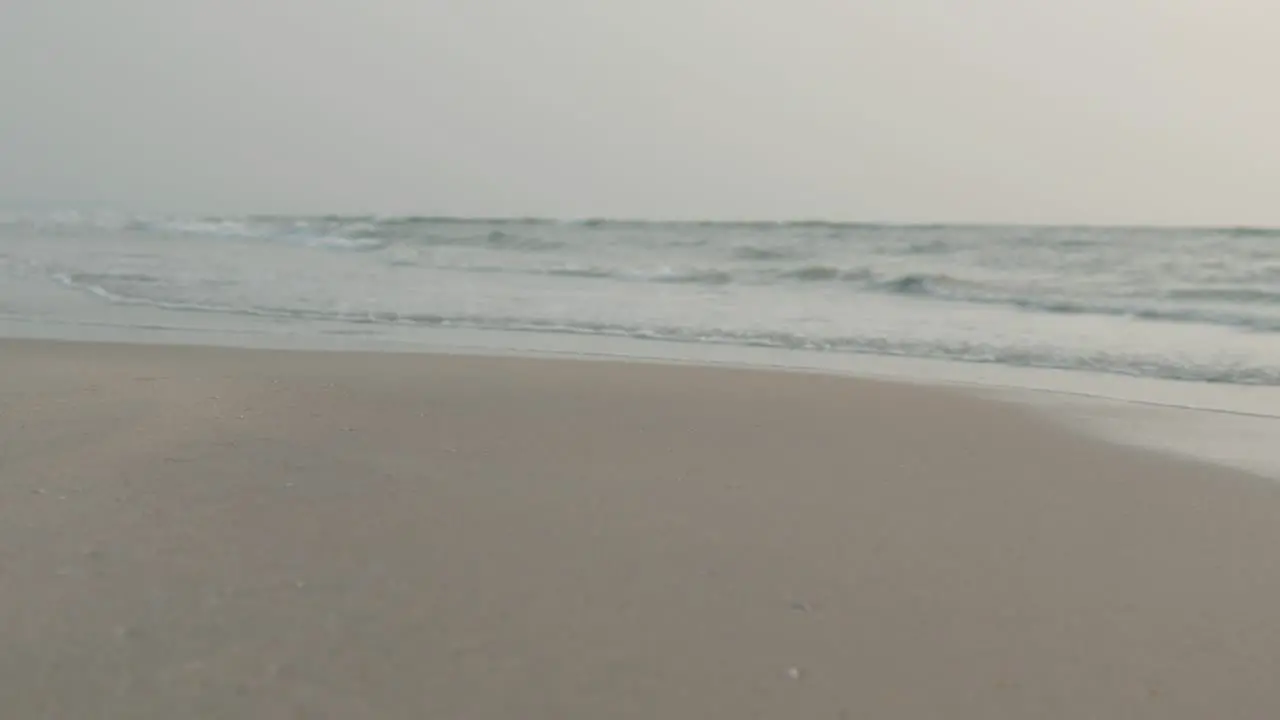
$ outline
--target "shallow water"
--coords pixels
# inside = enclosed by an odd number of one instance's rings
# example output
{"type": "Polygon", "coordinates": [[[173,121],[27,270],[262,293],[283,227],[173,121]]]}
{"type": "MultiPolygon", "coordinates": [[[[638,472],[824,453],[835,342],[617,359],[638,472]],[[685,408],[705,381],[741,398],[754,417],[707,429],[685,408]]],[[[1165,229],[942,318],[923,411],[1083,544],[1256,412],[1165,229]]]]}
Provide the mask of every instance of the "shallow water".
{"type": "Polygon", "coordinates": [[[482,328],[917,357],[1241,384],[1280,385],[1280,233],[1243,229],[1157,229],[916,227],[823,224],[679,224],[610,222],[476,221],[417,218],[157,218],[74,215],[6,218],[0,226],[0,303],[12,315],[21,315],[32,283],[45,283],[91,298],[126,323],[118,308],[144,306],[180,314],[338,322],[375,334],[387,326],[482,328]]]}
{"type": "MultiPolygon", "coordinates": [[[[213,342],[248,345],[382,349],[464,348],[564,352],[767,365],[1051,391],[1061,398],[1107,398],[1144,403],[1147,420],[1128,420],[1108,433],[1167,447],[1175,434],[1202,439],[1214,433],[1199,423],[1169,423],[1149,415],[1158,408],[1197,408],[1236,418],[1280,417],[1280,232],[1242,228],[1197,229],[898,226],[819,223],[663,223],[422,218],[270,217],[190,218],[66,213],[0,216],[0,330],[8,334],[82,338],[213,342]]],[[[1251,448],[1280,444],[1273,424],[1246,431],[1223,428],[1223,438],[1257,437],[1251,448]]]]}

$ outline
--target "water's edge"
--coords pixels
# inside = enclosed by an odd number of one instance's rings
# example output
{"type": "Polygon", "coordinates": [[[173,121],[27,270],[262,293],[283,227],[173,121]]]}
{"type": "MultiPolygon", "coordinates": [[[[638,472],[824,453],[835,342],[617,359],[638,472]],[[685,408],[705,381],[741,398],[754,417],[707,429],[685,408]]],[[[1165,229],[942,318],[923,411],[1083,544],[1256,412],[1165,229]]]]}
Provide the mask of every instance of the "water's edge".
{"type": "Polygon", "coordinates": [[[434,331],[398,340],[376,336],[197,331],[185,328],[52,324],[0,316],[0,338],[72,342],[194,346],[317,352],[379,352],[526,357],[692,365],[712,367],[810,373],[958,389],[991,400],[1025,406],[1072,431],[1085,433],[1102,440],[1244,471],[1272,480],[1280,479],[1280,388],[1239,387],[1138,378],[1118,378],[1098,373],[975,365],[953,361],[723,346],[696,346],[626,338],[585,338],[463,329],[434,331]]]}
{"type": "Polygon", "coordinates": [[[0,314],[49,320],[206,328],[272,327],[290,333],[321,326],[330,334],[400,336],[464,328],[593,338],[626,337],[699,345],[726,345],[942,360],[1280,388],[1280,234],[1256,229],[891,226],[808,222],[757,224],[503,221],[429,218],[257,217],[201,218],[73,215],[0,218],[0,314]]]}

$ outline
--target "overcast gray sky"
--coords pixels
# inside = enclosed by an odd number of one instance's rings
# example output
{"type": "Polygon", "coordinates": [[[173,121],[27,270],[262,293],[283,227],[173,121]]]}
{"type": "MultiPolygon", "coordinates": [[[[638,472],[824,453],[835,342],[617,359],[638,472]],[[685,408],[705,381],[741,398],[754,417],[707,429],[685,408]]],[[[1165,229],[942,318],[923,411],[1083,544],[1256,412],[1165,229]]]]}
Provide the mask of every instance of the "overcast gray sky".
{"type": "Polygon", "coordinates": [[[413,213],[418,214],[1035,222],[1280,224],[1280,42],[1280,4],[1272,0],[223,0],[0,0],[0,199],[106,203],[144,210],[413,213]]]}

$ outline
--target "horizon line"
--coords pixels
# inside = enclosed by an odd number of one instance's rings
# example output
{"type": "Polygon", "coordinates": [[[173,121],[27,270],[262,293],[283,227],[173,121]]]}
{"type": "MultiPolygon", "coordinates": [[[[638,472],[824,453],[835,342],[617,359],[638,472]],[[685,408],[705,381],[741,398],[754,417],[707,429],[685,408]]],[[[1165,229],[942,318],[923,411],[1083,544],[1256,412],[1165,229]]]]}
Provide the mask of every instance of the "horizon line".
{"type": "Polygon", "coordinates": [[[788,219],[660,218],[593,216],[589,215],[576,217],[554,215],[414,213],[374,212],[287,212],[277,211],[215,212],[182,210],[164,211],[160,210],[144,211],[114,207],[107,203],[84,203],[79,206],[48,202],[0,201],[0,212],[24,212],[20,205],[40,205],[39,213],[115,213],[139,216],[170,216],[211,219],[245,218],[250,219],[286,219],[309,218],[340,220],[357,220],[511,224],[524,223],[589,225],[673,225],[763,227],[898,228],[920,229],[945,228],[1115,229],[1120,230],[1179,230],[1280,232],[1280,224],[1250,224],[1127,222],[1037,222],[1008,220],[998,221],[850,220],[800,216],[788,219]]]}

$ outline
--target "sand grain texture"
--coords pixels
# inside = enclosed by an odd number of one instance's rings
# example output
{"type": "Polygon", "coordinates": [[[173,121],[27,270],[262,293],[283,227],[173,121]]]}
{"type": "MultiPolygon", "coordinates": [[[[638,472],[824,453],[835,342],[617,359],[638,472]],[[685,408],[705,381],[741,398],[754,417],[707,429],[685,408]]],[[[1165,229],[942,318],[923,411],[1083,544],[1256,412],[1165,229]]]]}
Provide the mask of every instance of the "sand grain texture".
{"type": "Polygon", "coordinates": [[[0,705],[14,718],[975,718],[1280,718],[1280,496],[1267,481],[1092,442],[1015,409],[941,390],[799,374],[531,359],[303,353],[0,341],[0,705]]]}

